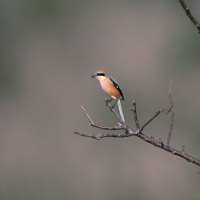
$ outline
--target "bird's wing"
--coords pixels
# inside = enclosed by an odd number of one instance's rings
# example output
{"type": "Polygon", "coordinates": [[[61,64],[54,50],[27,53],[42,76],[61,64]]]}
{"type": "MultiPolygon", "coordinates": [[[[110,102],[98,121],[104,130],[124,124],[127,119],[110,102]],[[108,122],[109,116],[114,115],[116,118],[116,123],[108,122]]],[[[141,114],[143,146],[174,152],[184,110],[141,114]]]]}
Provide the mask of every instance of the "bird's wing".
{"type": "Polygon", "coordinates": [[[122,98],[120,99],[125,100],[122,92],[117,82],[112,76],[108,76],[108,78],[112,81],[113,85],[117,88],[120,93],[122,98]]]}

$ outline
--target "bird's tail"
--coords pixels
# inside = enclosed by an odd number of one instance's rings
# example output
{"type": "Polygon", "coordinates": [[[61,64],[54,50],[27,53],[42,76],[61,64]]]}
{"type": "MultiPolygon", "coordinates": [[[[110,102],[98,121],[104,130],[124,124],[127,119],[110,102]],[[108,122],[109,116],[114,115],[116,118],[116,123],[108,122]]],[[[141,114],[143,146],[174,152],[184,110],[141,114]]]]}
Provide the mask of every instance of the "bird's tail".
{"type": "Polygon", "coordinates": [[[116,102],[118,103],[118,107],[120,116],[122,122],[125,123],[125,120],[122,108],[120,99],[116,102]]]}

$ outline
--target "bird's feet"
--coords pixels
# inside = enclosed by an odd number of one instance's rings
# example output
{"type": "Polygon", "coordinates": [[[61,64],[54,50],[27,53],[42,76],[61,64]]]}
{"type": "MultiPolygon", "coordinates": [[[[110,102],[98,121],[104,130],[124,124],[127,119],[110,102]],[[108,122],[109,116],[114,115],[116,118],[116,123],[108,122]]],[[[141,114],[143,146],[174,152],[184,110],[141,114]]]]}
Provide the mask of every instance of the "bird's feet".
{"type": "Polygon", "coordinates": [[[109,104],[113,99],[105,99],[106,106],[110,107],[109,104]]]}

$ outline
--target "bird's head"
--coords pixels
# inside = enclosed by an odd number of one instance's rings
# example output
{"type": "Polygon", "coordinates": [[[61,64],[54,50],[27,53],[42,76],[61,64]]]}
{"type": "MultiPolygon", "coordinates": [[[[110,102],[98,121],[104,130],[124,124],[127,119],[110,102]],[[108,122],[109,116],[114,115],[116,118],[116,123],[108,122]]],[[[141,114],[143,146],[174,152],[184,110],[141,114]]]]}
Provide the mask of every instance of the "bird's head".
{"type": "Polygon", "coordinates": [[[91,78],[95,78],[98,79],[102,78],[106,76],[106,74],[105,70],[101,70],[103,69],[96,71],[91,77],[91,78]]]}

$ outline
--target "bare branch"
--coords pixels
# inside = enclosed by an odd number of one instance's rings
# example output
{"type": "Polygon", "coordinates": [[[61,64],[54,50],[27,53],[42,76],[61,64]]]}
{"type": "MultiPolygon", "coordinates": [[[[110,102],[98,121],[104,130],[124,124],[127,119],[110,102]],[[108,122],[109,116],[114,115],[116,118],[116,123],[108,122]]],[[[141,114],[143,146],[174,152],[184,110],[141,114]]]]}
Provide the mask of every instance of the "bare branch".
{"type": "Polygon", "coordinates": [[[134,106],[130,107],[130,111],[131,109],[133,111],[135,124],[137,129],[140,130],[140,127],[138,119],[137,112],[136,103],[134,99],[133,101],[133,105],[134,106]]]}
{"type": "Polygon", "coordinates": [[[188,17],[197,29],[199,32],[200,34],[200,25],[196,18],[194,17],[187,5],[185,1],[186,0],[178,0],[178,1],[181,5],[185,12],[188,17]]]}
{"type": "Polygon", "coordinates": [[[81,108],[84,112],[89,122],[89,125],[98,129],[112,131],[121,130],[124,132],[122,133],[104,133],[97,135],[81,133],[82,132],[74,132],[74,134],[85,137],[91,138],[97,140],[99,140],[103,138],[125,138],[135,136],[146,142],[159,148],[172,154],[182,158],[189,162],[190,162],[198,166],[200,166],[200,159],[194,157],[190,155],[185,152],[185,148],[181,150],[176,149],[170,146],[169,145],[173,128],[174,124],[174,104],[172,98],[172,81],[170,81],[169,92],[168,98],[169,100],[169,109],[167,110],[163,109],[156,112],[154,116],[152,117],[139,129],[139,123],[137,115],[136,104],[137,103],[133,102],[133,106],[134,107],[130,108],[133,112],[134,114],[134,118],[137,130],[135,130],[122,123],[119,117],[113,108],[111,111],[112,112],[117,116],[118,116],[119,123],[115,126],[111,127],[96,125],[86,110],[82,105],[81,108]],[[170,128],[167,140],[167,144],[166,144],[160,139],[157,140],[150,136],[145,135],[143,132],[144,128],[158,116],[162,113],[166,113],[165,114],[171,113],[171,119],[170,128]]]}
{"type": "Polygon", "coordinates": [[[97,140],[99,140],[103,138],[124,138],[128,137],[135,136],[150,144],[155,146],[168,152],[172,153],[172,154],[182,158],[189,162],[190,162],[196,165],[200,166],[200,159],[198,159],[186,153],[185,152],[185,151],[175,149],[163,143],[160,139],[158,140],[157,140],[152,137],[150,137],[141,132],[135,131],[129,127],[127,126],[125,126],[121,129],[125,132],[123,134],[109,133],[103,133],[99,135],[95,135],[82,133],[76,131],[74,134],[79,135],[85,137],[91,138],[97,140]]]}

